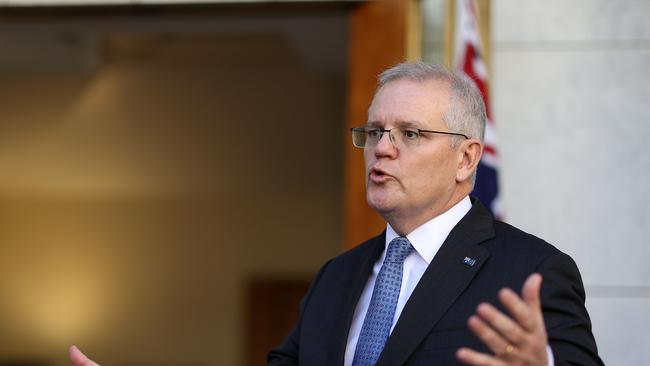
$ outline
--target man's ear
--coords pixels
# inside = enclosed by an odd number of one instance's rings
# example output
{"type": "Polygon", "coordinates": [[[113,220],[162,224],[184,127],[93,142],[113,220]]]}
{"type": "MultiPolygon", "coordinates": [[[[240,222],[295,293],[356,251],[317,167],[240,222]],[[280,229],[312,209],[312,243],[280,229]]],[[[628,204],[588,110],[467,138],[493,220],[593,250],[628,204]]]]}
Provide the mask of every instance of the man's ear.
{"type": "Polygon", "coordinates": [[[458,166],[456,178],[458,183],[465,181],[471,177],[479,162],[483,151],[483,145],[481,141],[477,139],[467,139],[461,143],[458,149],[458,166]]]}

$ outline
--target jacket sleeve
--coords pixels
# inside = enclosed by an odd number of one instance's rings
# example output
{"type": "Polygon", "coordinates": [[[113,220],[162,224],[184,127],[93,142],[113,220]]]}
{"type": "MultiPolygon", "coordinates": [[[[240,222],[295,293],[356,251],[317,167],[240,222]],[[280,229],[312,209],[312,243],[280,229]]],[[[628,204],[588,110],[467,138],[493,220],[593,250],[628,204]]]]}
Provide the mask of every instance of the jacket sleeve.
{"type": "Polygon", "coordinates": [[[556,366],[578,365],[583,366],[604,366],[598,355],[596,344],[592,333],[590,319],[585,306],[585,292],[579,271],[574,261],[566,254],[560,252],[550,256],[540,264],[537,270],[543,277],[541,295],[542,309],[547,331],[549,344],[552,350],[556,366]]]}
{"type": "Polygon", "coordinates": [[[303,314],[309,303],[311,296],[318,284],[326,268],[331,261],[329,261],[321,268],[310,285],[308,292],[301,301],[300,308],[300,314],[298,322],[293,329],[280,345],[270,351],[267,357],[267,366],[286,366],[299,365],[300,341],[301,329],[303,314]]]}

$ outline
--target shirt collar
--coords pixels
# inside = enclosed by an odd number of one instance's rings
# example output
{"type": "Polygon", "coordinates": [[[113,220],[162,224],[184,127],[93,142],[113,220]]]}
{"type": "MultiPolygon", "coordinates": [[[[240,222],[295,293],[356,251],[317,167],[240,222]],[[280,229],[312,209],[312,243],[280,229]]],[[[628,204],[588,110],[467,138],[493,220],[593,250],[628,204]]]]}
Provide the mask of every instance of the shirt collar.
{"type": "MultiPolygon", "coordinates": [[[[467,196],[448,210],[440,215],[428,221],[405,236],[413,246],[416,252],[429,264],[446,239],[450,232],[467,213],[471,209],[472,205],[469,196],[467,196]]],[[[387,223],[385,248],[387,248],[390,241],[399,236],[389,224],[387,223]]]]}

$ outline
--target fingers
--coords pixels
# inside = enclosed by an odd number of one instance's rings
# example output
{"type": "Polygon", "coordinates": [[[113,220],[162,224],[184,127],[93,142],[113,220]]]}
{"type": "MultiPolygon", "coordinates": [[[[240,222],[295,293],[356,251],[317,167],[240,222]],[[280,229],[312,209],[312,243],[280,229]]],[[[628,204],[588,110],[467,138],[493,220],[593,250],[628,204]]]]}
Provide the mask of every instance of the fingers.
{"type": "Polygon", "coordinates": [[[526,280],[522,289],[522,295],[525,302],[530,306],[534,308],[541,308],[540,293],[542,281],[542,276],[537,273],[533,273],[526,280]]]}
{"type": "Polygon", "coordinates": [[[99,365],[91,360],[86,356],[74,345],[69,348],[69,357],[71,361],[74,366],[99,366],[99,365]]]}
{"type": "Polygon", "coordinates": [[[500,360],[489,355],[472,350],[468,348],[463,347],[456,352],[456,356],[458,360],[466,364],[476,366],[499,366],[506,365],[506,363],[500,360]]]}
{"type": "Polygon", "coordinates": [[[543,322],[543,318],[541,310],[540,292],[542,279],[541,275],[535,273],[529,276],[525,282],[522,291],[522,295],[523,299],[513,291],[507,288],[503,289],[499,292],[499,300],[506,308],[510,314],[525,331],[535,331],[543,322]]]}
{"type": "Polygon", "coordinates": [[[468,318],[468,327],[490,350],[493,354],[480,353],[466,348],[458,349],[457,358],[467,364],[479,366],[493,366],[511,364],[546,365],[547,359],[546,349],[547,345],[547,339],[541,307],[540,294],[542,275],[534,274],[527,278],[522,289],[521,297],[513,291],[506,288],[499,291],[498,298],[509,314],[505,314],[489,303],[481,303],[476,310],[476,314],[468,318]]]}
{"type": "Polygon", "coordinates": [[[536,327],[538,319],[539,320],[534,312],[535,310],[531,307],[513,291],[509,289],[502,289],[498,296],[500,301],[505,307],[520,327],[527,331],[533,331],[536,327]]]}
{"type": "Polygon", "coordinates": [[[468,319],[468,327],[480,338],[482,342],[488,346],[493,353],[498,355],[504,352],[508,344],[513,343],[518,344],[523,335],[523,330],[513,321],[491,305],[483,303],[477,309],[477,315],[473,316],[468,319]]]}

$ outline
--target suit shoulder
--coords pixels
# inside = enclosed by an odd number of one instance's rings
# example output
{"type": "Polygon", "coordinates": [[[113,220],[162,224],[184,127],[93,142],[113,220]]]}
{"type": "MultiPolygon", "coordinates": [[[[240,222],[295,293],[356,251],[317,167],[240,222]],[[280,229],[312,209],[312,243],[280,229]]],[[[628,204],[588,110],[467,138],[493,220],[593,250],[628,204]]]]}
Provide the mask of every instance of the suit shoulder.
{"type": "Polygon", "coordinates": [[[333,264],[340,263],[355,262],[360,260],[364,260],[376,254],[378,250],[383,249],[384,239],[384,233],[369,239],[362,243],[361,243],[354,247],[345,251],[330,260],[333,264]]]}
{"type": "Polygon", "coordinates": [[[383,250],[385,237],[383,233],[380,235],[372,238],[336,256],[325,263],[320,272],[325,278],[345,278],[358,272],[360,268],[370,262],[374,263],[375,260],[380,257],[383,250]]]}
{"type": "Polygon", "coordinates": [[[524,252],[528,255],[548,256],[560,254],[564,254],[553,245],[542,239],[532,234],[526,232],[507,223],[501,221],[495,220],[494,225],[496,240],[499,245],[504,246],[507,250],[516,252],[520,251],[524,252]]]}

